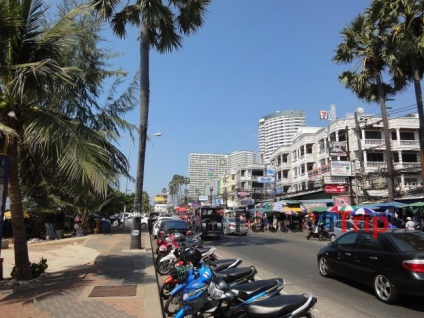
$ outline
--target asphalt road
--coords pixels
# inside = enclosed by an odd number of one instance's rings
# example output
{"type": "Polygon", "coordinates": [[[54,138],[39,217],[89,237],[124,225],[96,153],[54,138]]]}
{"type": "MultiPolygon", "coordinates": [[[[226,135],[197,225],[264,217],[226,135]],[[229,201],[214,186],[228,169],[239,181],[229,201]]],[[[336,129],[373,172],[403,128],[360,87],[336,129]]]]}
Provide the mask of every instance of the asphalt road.
{"type": "MultiPolygon", "coordinates": [[[[424,298],[403,297],[398,305],[386,305],[376,299],[371,288],[366,287],[342,279],[324,278],[319,274],[317,265],[316,254],[320,247],[325,246],[328,242],[321,242],[316,239],[306,240],[306,233],[261,232],[257,233],[250,231],[247,236],[223,236],[221,240],[215,241],[207,241],[206,245],[213,245],[217,247],[216,253],[222,258],[241,258],[244,262],[239,266],[246,266],[255,265],[258,271],[257,279],[265,279],[276,277],[283,277],[287,282],[282,292],[289,294],[301,294],[309,290],[319,299],[312,312],[316,318],[333,317],[386,317],[397,317],[420,318],[424,316],[424,298]]],[[[159,276],[160,280],[166,278],[159,276]]]]}

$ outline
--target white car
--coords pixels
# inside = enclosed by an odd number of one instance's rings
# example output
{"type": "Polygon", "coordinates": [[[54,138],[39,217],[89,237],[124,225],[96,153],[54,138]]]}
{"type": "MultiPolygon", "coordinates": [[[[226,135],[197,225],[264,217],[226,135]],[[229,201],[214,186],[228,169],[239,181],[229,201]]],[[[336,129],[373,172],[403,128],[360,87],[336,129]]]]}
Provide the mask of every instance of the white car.
{"type": "Polygon", "coordinates": [[[334,222],[334,227],[332,231],[330,229],[329,233],[331,241],[333,242],[340,236],[345,232],[354,230],[355,231],[361,230],[373,232],[373,226],[372,222],[365,221],[359,220],[338,220],[334,222]]]}
{"type": "Polygon", "coordinates": [[[154,238],[157,239],[157,238],[159,231],[160,226],[162,221],[165,220],[171,220],[174,218],[169,216],[170,217],[159,217],[156,222],[153,223],[153,229],[152,233],[154,238]]]}
{"type": "MultiPolygon", "coordinates": [[[[132,215],[128,217],[125,217],[125,227],[132,227],[133,223],[133,217],[132,215]]],[[[146,216],[142,216],[141,221],[141,228],[143,229],[148,227],[148,217],[146,216]]]]}

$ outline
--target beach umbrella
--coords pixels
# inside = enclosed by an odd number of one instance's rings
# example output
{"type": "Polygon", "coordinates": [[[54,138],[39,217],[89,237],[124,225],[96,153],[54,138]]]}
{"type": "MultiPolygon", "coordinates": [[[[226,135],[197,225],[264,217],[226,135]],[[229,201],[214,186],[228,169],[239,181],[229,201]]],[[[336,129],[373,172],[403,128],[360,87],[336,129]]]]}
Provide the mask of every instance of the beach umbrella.
{"type": "Polygon", "coordinates": [[[360,215],[365,216],[363,215],[374,216],[376,215],[376,212],[374,210],[367,208],[365,208],[361,207],[356,209],[352,212],[352,215],[360,215]]]}
{"type": "Polygon", "coordinates": [[[354,209],[355,208],[349,205],[344,205],[346,206],[334,206],[328,209],[327,212],[352,212],[354,209]]]}

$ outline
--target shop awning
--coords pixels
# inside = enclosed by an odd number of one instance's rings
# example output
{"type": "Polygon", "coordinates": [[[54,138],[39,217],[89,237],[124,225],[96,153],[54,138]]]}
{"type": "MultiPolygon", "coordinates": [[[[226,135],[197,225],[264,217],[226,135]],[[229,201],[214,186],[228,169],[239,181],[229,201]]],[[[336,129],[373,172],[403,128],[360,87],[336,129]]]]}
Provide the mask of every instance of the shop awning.
{"type": "Polygon", "coordinates": [[[302,212],[302,209],[300,207],[296,206],[297,207],[290,206],[286,206],[283,208],[283,212],[291,212],[289,211],[297,213],[302,212]]]}

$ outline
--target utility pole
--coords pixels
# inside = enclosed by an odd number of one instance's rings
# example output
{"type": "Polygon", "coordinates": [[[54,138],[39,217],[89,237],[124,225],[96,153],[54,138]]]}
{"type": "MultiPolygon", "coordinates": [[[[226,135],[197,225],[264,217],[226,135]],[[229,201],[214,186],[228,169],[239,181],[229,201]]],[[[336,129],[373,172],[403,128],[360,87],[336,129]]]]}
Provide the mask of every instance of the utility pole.
{"type": "MultiPolygon", "coordinates": [[[[357,146],[358,150],[357,152],[357,156],[356,156],[360,164],[360,176],[363,184],[363,179],[365,171],[363,154],[361,136],[361,130],[358,119],[358,112],[362,112],[360,111],[361,109],[363,113],[363,108],[359,108],[354,112],[355,128],[355,133],[357,141],[357,146]]],[[[357,193],[359,188],[358,185],[358,180],[356,170],[356,164],[355,166],[355,182],[356,200],[356,204],[358,204],[359,203],[358,198],[358,193],[357,193]]]]}
{"type": "MultiPolygon", "coordinates": [[[[348,126],[345,127],[346,131],[346,150],[347,160],[351,166],[350,157],[350,149],[348,132],[349,130],[348,126]]],[[[354,205],[354,199],[352,181],[352,177],[351,175],[348,177],[349,189],[350,205],[354,205]]],[[[351,173],[351,168],[350,171],[351,173]]]]}

